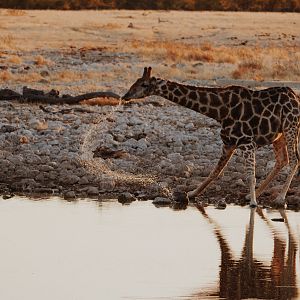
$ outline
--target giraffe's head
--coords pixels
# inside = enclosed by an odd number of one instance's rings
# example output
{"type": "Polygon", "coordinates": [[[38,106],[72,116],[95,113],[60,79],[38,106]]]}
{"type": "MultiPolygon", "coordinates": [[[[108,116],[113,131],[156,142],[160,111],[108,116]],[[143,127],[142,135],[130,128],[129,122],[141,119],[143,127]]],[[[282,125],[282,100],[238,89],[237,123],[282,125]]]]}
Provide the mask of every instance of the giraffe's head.
{"type": "Polygon", "coordinates": [[[151,67],[145,67],[144,70],[143,76],[136,81],[130,88],[126,94],[122,97],[122,99],[127,100],[143,98],[147,96],[152,95],[155,89],[156,84],[156,80],[153,76],[151,79],[151,67]]]}

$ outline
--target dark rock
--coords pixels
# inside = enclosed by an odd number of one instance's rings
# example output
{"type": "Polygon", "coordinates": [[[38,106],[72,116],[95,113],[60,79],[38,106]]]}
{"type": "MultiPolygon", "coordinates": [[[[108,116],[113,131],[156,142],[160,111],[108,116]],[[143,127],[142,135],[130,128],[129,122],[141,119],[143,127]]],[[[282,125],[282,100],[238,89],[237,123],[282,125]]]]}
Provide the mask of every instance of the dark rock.
{"type": "Polygon", "coordinates": [[[215,205],[215,208],[218,209],[224,209],[228,206],[227,205],[224,199],[219,200],[215,205]]]}
{"type": "Polygon", "coordinates": [[[173,194],[173,199],[175,202],[182,203],[186,203],[186,205],[189,201],[188,197],[186,192],[178,191],[174,191],[173,194]]]}
{"type": "Polygon", "coordinates": [[[1,126],[0,131],[2,133],[8,133],[13,132],[19,129],[17,128],[19,127],[7,124],[5,124],[1,126]]]}
{"type": "Polygon", "coordinates": [[[132,202],[135,201],[136,201],[136,197],[130,193],[128,192],[127,192],[120,194],[118,197],[118,202],[123,204],[127,204],[132,202]]]}
{"type": "Polygon", "coordinates": [[[153,201],[152,203],[156,206],[168,206],[172,203],[171,199],[162,197],[156,197],[153,201]]]}
{"type": "Polygon", "coordinates": [[[98,147],[92,152],[94,153],[93,157],[100,157],[104,159],[112,158],[116,159],[124,157],[126,154],[127,153],[123,150],[112,150],[106,147],[98,147]]]}
{"type": "Polygon", "coordinates": [[[42,77],[46,77],[50,76],[50,73],[46,70],[44,70],[40,72],[40,74],[42,77]]]}
{"type": "Polygon", "coordinates": [[[76,199],[76,195],[74,191],[69,191],[65,192],[63,196],[65,197],[63,198],[67,200],[76,199]]]}
{"type": "Polygon", "coordinates": [[[183,210],[187,209],[188,203],[187,201],[187,203],[181,202],[173,202],[171,206],[172,209],[175,210],[183,210]]]}
{"type": "Polygon", "coordinates": [[[87,187],[86,191],[87,195],[94,196],[95,196],[99,195],[99,191],[97,187],[93,186],[88,186],[90,187],[87,187]]]}
{"type": "Polygon", "coordinates": [[[35,188],[34,191],[35,193],[42,194],[48,194],[50,195],[54,193],[54,190],[52,188],[42,187],[37,187],[39,188],[35,188]]]}
{"type": "Polygon", "coordinates": [[[14,194],[6,194],[1,197],[5,200],[6,200],[11,198],[15,196],[14,194]]]}

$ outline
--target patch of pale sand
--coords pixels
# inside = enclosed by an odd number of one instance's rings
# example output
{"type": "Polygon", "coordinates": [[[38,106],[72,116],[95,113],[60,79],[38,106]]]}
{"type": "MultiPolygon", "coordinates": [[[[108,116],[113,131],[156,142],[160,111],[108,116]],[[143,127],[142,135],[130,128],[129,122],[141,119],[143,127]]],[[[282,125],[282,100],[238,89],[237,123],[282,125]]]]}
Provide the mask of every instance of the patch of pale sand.
{"type": "Polygon", "coordinates": [[[0,64],[7,64],[9,55],[19,55],[21,62],[17,66],[21,71],[12,75],[9,70],[1,73],[0,84],[29,84],[47,88],[51,85],[63,90],[72,90],[76,92],[85,92],[90,90],[109,89],[122,94],[140,74],[145,65],[151,65],[155,76],[181,81],[210,80],[221,78],[233,78],[234,73],[238,79],[296,80],[300,79],[299,60],[295,64],[289,55],[280,55],[280,47],[295,52],[300,46],[300,37],[297,32],[300,24],[299,14],[271,13],[223,12],[142,11],[29,11],[22,15],[8,15],[5,10],[0,10],[0,64]],[[234,63],[207,62],[203,61],[172,59],[156,55],[164,49],[159,49],[159,43],[152,48],[145,44],[146,51],[132,48],[133,40],[143,45],[143,41],[188,43],[197,46],[205,44],[211,45],[213,51],[227,47],[221,55],[223,60],[227,54],[235,59],[234,63]],[[261,54],[257,71],[248,67],[253,65],[252,58],[254,51],[248,45],[275,49],[276,53],[261,54]],[[88,56],[84,59],[78,49],[82,47],[101,49],[97,52],[110,55],[108,60],[93,63],[96,53],[90,58],[90,51],[86,52],[88,56]],[[249,60],[233,57],[231,49],[247,50],[249,60]],[[40,73],[44,68],[50,72],[49,83],[43,83],[40,73]],[[68,55],[60,50],[73,46],[74,55],[68,55]],[[21,69],[29,64],[31,68],[27,75],[21,69]],[[126,59],[117,59],[120,53],[125,53],[126,59]],[[31,66],[39,56],[40,65],[31,66]],[[59,76],[63,72],[69,72],[72,76],[59,76]],[[59,55],[63,58],[56,60],[59,55]],[[240,45],[246,42],[246,46],[240,45]]]}
{"type": "Polygon", "coordinates": [[[13,47],[24,50],[58,48],[72,45],[78,47],[89,45],[106,46],[120,46],[128,41],[136,39],[143,40],[183,40],[190,43],[209,41],[217,45],[229,44],[234,45],[242,42],[264,44],[272,43],[278,45],[285,43],[293,45],[300,43],[300,38],[298,31],[300,24],[299,14],[293,13],[261,13],[239,12],[212,12],[154,11],[58,11],[47,10],[43,11],[27,11],[26,15],[14,16],[5,14],[5,10],[0,10],[1,16],[0,36],[10,36],[14,41],[13,47]],[[132,23],[132,27],[127,26],[132,23]]]}

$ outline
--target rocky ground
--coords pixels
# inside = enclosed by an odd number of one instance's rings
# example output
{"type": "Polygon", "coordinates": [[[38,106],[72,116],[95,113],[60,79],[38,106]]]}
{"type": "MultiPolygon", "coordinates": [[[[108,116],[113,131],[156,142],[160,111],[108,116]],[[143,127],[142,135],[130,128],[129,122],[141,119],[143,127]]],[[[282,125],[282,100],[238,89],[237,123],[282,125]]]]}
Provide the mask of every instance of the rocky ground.
{"type": "MultiPolygon", "coordinates": [[[[153,75],[190,84],[217,86],[236,84],[258,88],[277,85],[290,86],[299,92],[299,53],[298,14],[292,14],[192,12],[97,11],[66,12],[60,11],[14,11],[0,10],[0,88],[9,88],[20,92],[23,86],[45,90],[58,89],[61,93],[74,95],[96,91],[111,91],[122,95],[141,73],[144,66],[153,66],[153,75]],[[173,26],[180,18],[182,27],[173,26]]],[[[105,198],[122,195],[121,201],[127,201],[131,196],[127,192],[139,199],[155,199],[159,203],[167,203],[174,191],[189,191],[206,178],[216,163],[221,152],[220,127],[216,122],[192,111],[175,105],[158,97],[151,97],[140,102],[117,106],[61,105],[27,104],[14,101],[0,101],[0,171],[1,193],[7,196],[13,193],[32,195],[60,195],[70,199],[85,197],[105,198]]],[[[247,190],[242,159],[237,152],[220,178],[201,196],[201,200],[213,203],[233,202],[244,205],[247,190]]],[[[259,183],[274,166],[273,150],[269,147],[257,151],[257,177],[259,183]]],[[[267,204],[273,199],[284,181],[286,174],[284,169],[278,179],[262,197],[261,201],[267,204]]],[[[293,182],[288,197],[288,202],[300,206],[299,176],[293,182]]]]}
{"type": "MultiPolygon", "coordinates": [[[[129,192],[141,199],[153,199],[157,197],[171,198],[173,191],[187,191],[193,188],[207,176],[217,161],[221,147],[219,135],[220,128],[216,122],[192,111],[172,104],[157,97],[152,97],[143,102],[112,107],[108,106],[103,107],[82,105],[70,106],[44,106],[4,101],[0,103],[1,116],[0,121],[0,173],[2,194],[16,193],[29,195],[34,194],[55,194],[68,198],[117,196],[129,192]]],[[[236,154],[218,181],[214,183],[200,199],[212,203],[223,201],[244,204],[246,191],[243,161],[239,154],[236,154]]],[[[262,148],[257,153],[257,177],[259,181],[265,177],[274,164],[272,148],[262,148]]],[[[279,177],[262,199],[265,204],[274,197],[286,175],[284,170],[279,177]]],[[[300,198],[299,177],[294,180],[288,196],[288,202],[299,204],[300,198]]]]}

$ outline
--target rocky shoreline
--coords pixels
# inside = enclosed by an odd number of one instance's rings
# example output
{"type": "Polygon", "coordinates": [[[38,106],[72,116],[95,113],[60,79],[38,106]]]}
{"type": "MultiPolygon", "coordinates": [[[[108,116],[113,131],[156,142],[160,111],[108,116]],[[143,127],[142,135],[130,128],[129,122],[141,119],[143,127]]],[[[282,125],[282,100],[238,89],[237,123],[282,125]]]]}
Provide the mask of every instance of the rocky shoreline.
{"type": "MultiPolygon", "coordinates": [[[[152,97],[142,102],[116,106],[60,105],[44,106],[20,103],[13,101],[1,101],[0,106],[0,162],[1,194],[40,195],[58,195],[70,200],[84,197],[99,198],[117,197],[127,192],[142,200],[154,199],[158,197],[171,198],[174,191],[187,191],[193,188],[207,176],[217,161],[221,150],[220,129],[218,123],[199,114],[156,97],[152,97]]],[[[233,158],[221,177],[199,199],[213,204],[222,201],[229,203],[245,204],[245,195],[248,189],[245,183],[243,159],[237,153],[233,158]]],[[[257,173],[258,183],[274,165],[273,150],[269,147],[259,149],[257,156],[257,173]]],[[[288,203],[297,208],[300,204],[299,176],[294,180],[287,198],[288,203]]],[[[280,187],[285,177],[284,170],[259,202],[268,204],[280,187]]]]}

